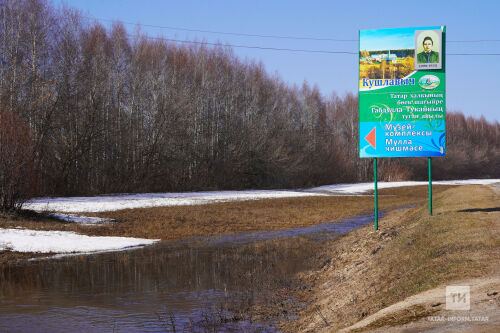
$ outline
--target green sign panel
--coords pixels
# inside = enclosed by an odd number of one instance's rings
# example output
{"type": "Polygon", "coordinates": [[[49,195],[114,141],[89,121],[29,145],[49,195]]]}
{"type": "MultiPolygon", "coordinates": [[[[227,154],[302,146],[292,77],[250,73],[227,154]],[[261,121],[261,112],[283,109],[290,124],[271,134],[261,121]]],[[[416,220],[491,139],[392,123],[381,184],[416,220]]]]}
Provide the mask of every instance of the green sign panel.
{"type": "Polygon", "coordinates": [[[360,31],[359,41],[360,45],[359,62],[359,139],[360,157],[390,157],[445,156],[445,26],[440,26],[428,27],[368,30],[360,31]]]}

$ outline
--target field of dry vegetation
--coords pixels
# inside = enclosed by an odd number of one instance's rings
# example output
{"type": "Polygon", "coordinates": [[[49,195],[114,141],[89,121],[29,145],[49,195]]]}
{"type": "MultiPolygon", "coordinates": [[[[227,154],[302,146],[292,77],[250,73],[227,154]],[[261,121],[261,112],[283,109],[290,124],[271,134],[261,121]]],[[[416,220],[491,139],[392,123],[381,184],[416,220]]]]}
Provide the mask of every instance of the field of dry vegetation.
{"type": "MultiPolygon", "coordinates": [[[[217,235],[248,231],[267,231],[294,228],[335,221],[343,218],[373,213],[373,196],[327,196],[292,198],[272,199],[220,203],[204,205],[162,207],[133,209],[93,214],[95,216],[114,219],[116,223],[93,226],[84,226],[73,223],[60,222],[37,214],[26,214],[21,216],[4,214],[0,218],[0,227],[9,228],[20,226],[35,230],[60,230],[73,231],[87,235],[136,237],[167,240],[179,240],[201,236],[217,235]]],[[[379,210],[388,210],[425,201],[427,194],[427,186],[386,189],[380,191],[379,210]]],[[[439,193],[451,186],[434,186],[434,192],[439,193]]]]}
{"type": "MultiPolygon", "coordinates": [[[[25,212],[21,214],[0,214],[0,228],[21,227],[34,230],[52,230],[73,231],[81,234],[103,236],[121,236],[168,240],[179,240],[197,237],[227,234],[249,231],[264,231],[279,230],[331,222],[344,218],[373,213],[373,196],[365,196],[326,196],[295,198],[269,199],[250,201],[217,203],[206,205],[164,207],[134,209],[92,214],[96,216],[114,219],[116,223],[93,226],[85,226],[74,223],[62,222],[34,212],[25,212]]],[[[427,194],[427,186],[385,189],[380,191],[379,210],[388,210],[425,201],[427,194]]],[[[0,262],[26,258],[27,256],[3,251],[0,255],[0,262]]],[[[434,186],[434,192],[438,193],[445,190],[451,186],[434,186]]]]}
{"type": "MultiPolygon", "coordinates": [[[[453,281],[482,277],[500,277],[500,195],[498,188],[482,186],[466,186],[449,189],[436,196],[434,216],[428,216],[427,206],[423,205],[407,210],[392,212],[382,220],[380,231],[376,233],[371,225],[354,231],[332,242],[318,258],[318,268],[301,276],[300,280],[309,286],[311,292],[302,292],[300,297],[309,304],[308,308],[300,313],[300,320],[283,324],[284,331],[326,332],[335,331],[351,325],[376,312],[407,297],[453,281]]],[[[378,320],[370,328],[399,325],[433,314],[438,314],[444,307],[421,304],[378,320]]]]}

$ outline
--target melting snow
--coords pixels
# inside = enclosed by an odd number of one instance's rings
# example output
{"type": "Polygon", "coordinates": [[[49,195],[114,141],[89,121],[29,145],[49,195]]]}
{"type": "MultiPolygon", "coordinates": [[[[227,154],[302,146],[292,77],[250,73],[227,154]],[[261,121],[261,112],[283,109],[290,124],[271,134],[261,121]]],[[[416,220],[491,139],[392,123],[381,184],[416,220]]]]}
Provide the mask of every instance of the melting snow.
{"type": "MultiPolygon", "coordinates": [[[[28,201],[23,208],[39,211],[52,211],[73,213],[80,212],[99,212],[138,208],[148,208],[153,207],[207,204],[219,202],[253,200],[275,198],[296,197],[326,195],[358,195],[374,189],[374,185],[371,183],[343,184],[328,185],[299,191],[287,190],[270,190],[236,191],[195,192],[173,193],[163,193],[157,194],[153,193],[82,197],[39,198],[28,201]]],[[[500,179],[474,179],[470,180],[433,181],[434,185],[490,184],[500,182],[500,179]]],[[[378,189],[394,187],[428,185],[427,181],[406,181],[404,182],[378,182],[378,189]]]]}
{"type": "Polygon", "coordinates": [[[25,230],[15,229],[0,229],[0,250],[7,250],[19,252],[60,253],[85,252],[108,251],[119,250],[127,248],[150,245],[160,240],[143,239],[139,238],[121,237],[88,236],[66,231],[39,231],[24,229],[25,230]]]}
{"type": "MultiPolygon", "coordinates": [[[[149,207],[206,204],[218,202],[293,197],[327,195],[357,195],[373,190],[373,183],[358,183],[356,184],[340,184],[323,186],[299,191],[280,190],[272,191],[233,191],[148,194],[120,195],[87,197],[47,198],[32,199],[23,208],[41,211],[86,212],[99,212],[133,208],[145,208],[149,207]]],[[[0,229],[0,250],[6,250],[22,252],[63,253],[112,251],[152,244],[160,240],[155,240],[124,237],[107,237],[87,236],[65,231],[39,231],[23,229],[0,229]]],[[[60,214],[53,214],[54,217],[68,221],[86,224],[93,224],[107,222],[99,218],[60,214]]],[[[488,184],[499,183],[500,179],[475,180],[433,181],[434,185],[445,185],[488,184]]],[[[393,187],[427,185],[427,181],[413,182],[378,182],[379,189],[393,187]]]]}
{"type": "Polygon", "coordinates": [[[218,202],[256,200],[261,199],[295,197],[326,195],[324,194],[312,193],[299,191],[275,190],[277,191],[259,190],[254,191],[231,191],[197,192],[171,193],[161,193],[159,194],[153,193],[87,197],[70,197],[48,198],[40,198],[31,200],[24,205],[23,208],[39,211],[53,211],[74,213],[77,212],[99,212],[138,208],[147,208],[163,206],[174,206],[189,205],[208,204],[218,202]]]}
{"type": "MultiPolygon", "coordinates": [[[[308,192],[327,192],[333,194],[358,194],[367,192],[374,189],[374,185],[373,181],[368,183],[342,184],[327,185],[305,190],[308,192]]],[[[500,182],[500,179],[472,179],[470,180],[458,180],[436,181],[432,181],[432,185],[470,185],[474,184],[483,185],[487,185],[500,182]]],[[[418,186],[428,185],[428,181],[403,181],[401,182],[378,182],[377,185],[378,189],[391,188],[395,187],[418,186]]]]}

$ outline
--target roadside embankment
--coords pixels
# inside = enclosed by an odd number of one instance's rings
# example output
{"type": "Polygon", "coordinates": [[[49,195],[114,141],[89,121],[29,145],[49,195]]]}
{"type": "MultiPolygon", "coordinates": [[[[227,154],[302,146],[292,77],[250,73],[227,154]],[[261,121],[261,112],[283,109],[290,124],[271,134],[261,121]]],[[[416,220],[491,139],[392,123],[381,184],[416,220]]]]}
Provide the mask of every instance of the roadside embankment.
{"type": "MultiPolygon", "coordinates": [[[[446,314],[444,302],[446,285],[457,283],[471,285],[472,299],[493,304],[493,310],[489,309],[487,313],[498,319],[500,311],[500,301],[491,289],[497,288],[500,275],[500,197],[498,187],[473,185],[451,188],[435,196],[433,216],[429,216],[426,204],[407,210],[393,211],[380,221],[380,231],[374,231],[372,225],[361,228],[332,241],[318,257],[318,268],[301,275],[298,279],[310,287],[299,294],[299,299],[310,304],[298,313],[300,318],[296,321],[283,323],[281,328],[286,331],[303,332],[336,331],[368,318],[393,304],[400,302],[399,306],[373,317],[362,324],[350,328],[357,331],[382,327],[395,327],[411,322],[429,327],[440,326],[439,322],[430,324],[426,317],[446,314]],[[435,297],[407,298],[435,288],[435,297]]],[[[475,325],[499,325],[500,320],[480,323],[475,325]]]]}

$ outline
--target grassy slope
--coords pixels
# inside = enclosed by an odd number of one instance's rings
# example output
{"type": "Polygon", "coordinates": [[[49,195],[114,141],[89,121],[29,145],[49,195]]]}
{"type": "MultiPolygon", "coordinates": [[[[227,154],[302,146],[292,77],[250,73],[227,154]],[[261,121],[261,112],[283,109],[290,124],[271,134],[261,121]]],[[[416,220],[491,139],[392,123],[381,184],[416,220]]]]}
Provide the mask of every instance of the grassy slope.
{"type": "Polygon", "coordinates": [[[453,280],[498,274],[498,263],[500,259],[500,196],[497,190],[483,186],[464,186],[450,189],[436,196],[434,203],[435,211],[433,217],[429,217],[426,205],[409,210],[393,212],[381,221],[381,231],[375,232],[372,225],[351,233],[334,242],[324,251],[322,268],[308,273],[300,278],[312,286],[312,292],[302,294],[303,298],[312,304],[301,314],[301,319],[291,323],[284,323],[283,329],[293,331],[329,331],[341,328],[356,322],[368,315],[409,296],[453,280]]]}

